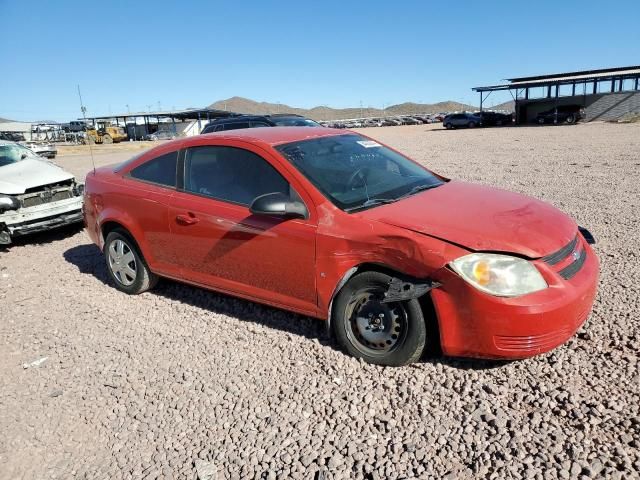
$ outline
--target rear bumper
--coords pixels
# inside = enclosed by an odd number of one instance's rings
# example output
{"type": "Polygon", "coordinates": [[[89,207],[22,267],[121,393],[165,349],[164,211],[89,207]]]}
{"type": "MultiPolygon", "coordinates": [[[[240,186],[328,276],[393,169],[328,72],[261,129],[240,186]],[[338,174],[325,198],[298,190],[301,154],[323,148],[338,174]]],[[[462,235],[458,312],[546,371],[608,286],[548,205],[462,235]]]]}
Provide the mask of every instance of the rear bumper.
{"type": "Polygon", "coordinates": [[[529,357],[546,352],[566,342],[587,319],[595,298],[599,267],[597,257],[585,241],[580,239],[587,254],[584,264],[573,278],[566,280],[548,266],[535,262],[550,287],[542,291],[516,298],[506,298],[496,297],[480,292],[449,270],[443,273],[443,286],[431,291],[439,322],[442,350],[445,355],[454,356],[501,359],[516,359],[529,357]]]}

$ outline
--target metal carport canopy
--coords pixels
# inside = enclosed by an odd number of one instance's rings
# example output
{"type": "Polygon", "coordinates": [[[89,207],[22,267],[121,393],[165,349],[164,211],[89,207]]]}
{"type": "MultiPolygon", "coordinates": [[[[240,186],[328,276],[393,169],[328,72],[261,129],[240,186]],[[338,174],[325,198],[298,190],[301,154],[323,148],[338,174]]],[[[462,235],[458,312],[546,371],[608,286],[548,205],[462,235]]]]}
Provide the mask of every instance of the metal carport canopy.
{"type": "Polygon", "coordinates": [[[86,118],[89,120],[107,120],[116,118],[145,117],[166,117],[184,120],[196,120],[200,119],[226,117],[238,115],[237,113],[209,108],[194,108],[192,109],[166,111],[158,111],[134,112],[122,113],[98,116],[91,116],[86,118]]]}
{"type": "Polygon", "coordinates": [[[630,67],[609,68],[605,69],[581,71],[544,75],[506,79],[511,83],[506,84],[477,87],[473,87],[472,90],[478,92],[497,91],[501,90],[518,89],[530,87],[537,87],[547,85],[569,84],[587,82],[626,79],[634,79],[640,77],[640,66],[628,66],[630,67]]]}

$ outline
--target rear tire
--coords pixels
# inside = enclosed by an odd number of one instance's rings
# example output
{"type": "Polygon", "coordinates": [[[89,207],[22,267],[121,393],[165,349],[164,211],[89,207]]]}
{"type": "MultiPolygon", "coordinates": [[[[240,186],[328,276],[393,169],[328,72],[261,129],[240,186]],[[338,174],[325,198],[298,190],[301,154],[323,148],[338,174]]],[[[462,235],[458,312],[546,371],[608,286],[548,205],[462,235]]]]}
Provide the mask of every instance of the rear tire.
{"type": "Polygon", "coordinates": [[[447,122],[444,126],[445,128],[450,130],[451,128],[452,130],[452,125],[448,123],[447,122]]]}
{"type": "Polygon", "coordinates": [[[108,134],[106,134],[102,136],[102,143],[105,144],[112,144],[113,142],[113,138],[108,134]]]}
{"type": "Polygon", "coordinates": [[[467,126],[469,127],[467,128],[475,128],[476,126],[475,122],[469,122],[467,126]]]}
{"type": "Polygon", "coordinates": [[[383,294],[387,289],[392,277],[383,273],[370,271],[357,274],[346,284],[336,297],[332,311],[332,329],[339,343],[345,352],[357,358],[361,358],[368,363],[390,366],[402,366],[419,360],[425,348],[427,337],[427,329],[419,300],[413,299],[403,302],[382,303],[383,294]]]}
{"type": "Polygon", "coordinates": [[[127,232],[122,229],[116,229],[109,233],[105,241],[104,251],[107,267],[108,274],[114,283],[116,288],[128,294],[139,294],[151,289],[157,284],[159,277],[151,272],[138,247],[134,240],[127,232]]]}
{"type": "Polygon", "coordinates": [[[569,115],[566,120],[567,125],[568,124],[572,124],[575,123],[575,116],[571,115],[569,115]]]}

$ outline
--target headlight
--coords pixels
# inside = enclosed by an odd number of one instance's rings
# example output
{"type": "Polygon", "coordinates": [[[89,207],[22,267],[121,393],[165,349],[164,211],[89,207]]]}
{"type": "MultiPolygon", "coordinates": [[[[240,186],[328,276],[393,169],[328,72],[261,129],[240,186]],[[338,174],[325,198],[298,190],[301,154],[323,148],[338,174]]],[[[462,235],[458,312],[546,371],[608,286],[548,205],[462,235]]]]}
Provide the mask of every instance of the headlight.
{"type": "Polygon", "coordinates": [[[15,210],[19,209],[21,205],[19,200],[16,198],[11,196],[5,195],[0,194],[0,211],[15,210]]]}
{"type": "Polygon", "coordinates": [[[473,286],[482,291],[496,296],[511,297],[519,296],[545,289],[548,285],[534,265],[528,261],[520,258],[500,254],[474,253],[459,258],[450,263],[451,268],[473,286]]]}
{"type": "Polygon", "coordinates": [[[82,183],[76,183],[73,188],[75,196],[82,196],[84,192],[84,184],[82,183]]]}

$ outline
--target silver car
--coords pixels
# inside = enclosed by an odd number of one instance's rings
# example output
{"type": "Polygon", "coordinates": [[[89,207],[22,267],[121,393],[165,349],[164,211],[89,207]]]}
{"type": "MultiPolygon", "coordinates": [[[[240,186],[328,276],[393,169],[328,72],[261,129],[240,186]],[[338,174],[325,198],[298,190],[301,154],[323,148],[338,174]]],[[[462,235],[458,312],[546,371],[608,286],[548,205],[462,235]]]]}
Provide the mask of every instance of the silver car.
{"type": "Polygon", "coordinates": [[[51,162],[37,155],[27,148],[15,142],[0,141],[0,245],[11,243],[13,237],[46,230],[74,223],[82,222],[82,200],[84,185],[76,181],[74,176],[51,162]]]}
{"type": "Polygon", "coordinates": [[[51,159],[55,158],[57,154],[57,148],[52,144],[33,142],[26,142],[22,144],[28,148],[39,156],[51,159]]]}
{"type": "Polygon", "coordinates": [[[481,125],[481,118],[477,115],[469,113],[458,113],[452,114],[446,116],[443,121],[443,126],[448,129],[459,128],[473,128],[481,125]]]}

